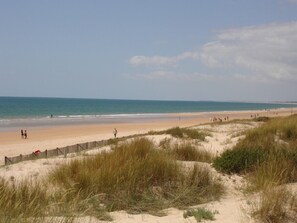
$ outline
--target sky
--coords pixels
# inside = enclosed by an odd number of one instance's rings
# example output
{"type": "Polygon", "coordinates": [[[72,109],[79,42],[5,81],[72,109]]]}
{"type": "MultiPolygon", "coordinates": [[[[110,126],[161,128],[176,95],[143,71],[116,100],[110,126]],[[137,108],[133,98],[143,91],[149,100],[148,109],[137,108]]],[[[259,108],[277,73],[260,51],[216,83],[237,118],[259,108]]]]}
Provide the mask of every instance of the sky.
{"type": "Polygon", "coordinates": [[[26,0],[0,0],[0,96],[49,97],[161,100],[179,100],[248,101],[297,101],[297,0],[138,0],[26,0]]]}

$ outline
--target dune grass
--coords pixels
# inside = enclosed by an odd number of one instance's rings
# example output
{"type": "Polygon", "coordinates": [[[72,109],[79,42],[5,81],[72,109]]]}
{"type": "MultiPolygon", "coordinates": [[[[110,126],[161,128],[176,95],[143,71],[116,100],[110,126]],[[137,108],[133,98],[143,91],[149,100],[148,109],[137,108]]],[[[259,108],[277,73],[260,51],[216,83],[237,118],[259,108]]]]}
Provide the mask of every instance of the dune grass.
{"type": "Polygon", "coordinates": [[[254,218],[259,222],[270,223],[270,222],[277,223],[293,223],[297,221],[297,196],[290,191],[284,187],[270,187],[260,193],[259,199],[253,202],[251,208],[251,213],[254,218]]]}
{"type": "Polygon", "coordinates": [[[68,223],[73,221],[75,217],[81,215],[81,214],[94,216],[102,220],[112,220],[103,208],[100,208],[100,203],[90,198],[81,199],[80,194],[74,194],[72,190],[65,191],[61,191],[53,188],[53,185],[46,183],[40,183],[39,181],[27,180],[19,182],[13,182],[2,179],[0,181],[0,222],[14,222],[18,223],[33,222],[39,223],[50,222],[68,223]]]}
{"type": "Polygon", "coordinates": [[[51,180],[57,185],[67,190],[73,190],[83,198],[87,197],[96,196],[102,197],[100,201],[108,211],[121,210],[127,210],[133,212],[154,212],[169,207],[181,207],[200,203],[209,200],[216,199],[223,193],[223,188],[221,184],[213,178],[209,171],[196,166],[189,173],[185,173],[182,166],[164,151],[156,150],[152,142],[144,138],[140,138],[120,145],[114,149],[113,153],[103,153],[96,156],[74,161],[55,170],[51,175],[51,180]]]}
{"type": "Polygon", "coordinates": [[[71,222],[78,216],[93,216],[101,220],[112,220],[107,211],[124,210],[133,213],[145,212],[159,214],[162,209],[169,207],[185,207],[217,199],[223,194],[223,186],[212,174],[208,169],[197,166],[188,171],[170,155],[163,150],[156,149],[153,143],[145,138],[139,138],[126,142],[116,143],[112,152],[104,152],[95,156],[83,156],[55,169],[42,183],[28,180],[19,182],[0,180],[0,222],[52,222],[71,222]]]}
{"type": "Polygon", "coordinates": [[[206,136],[210,135],[207,132],[192,128],[185,128],[175,127],[162,131],[151,131],[147,134],[153,135],[157,135],[168,134],[175,138],[194,139],[198,139],[196,140],[204,141],[206,136]]]}
{"type": "Polygon", "coordinates": [[[200,149],[196,147],[192,144],[188,142],[185,142],[181,143],[176,143],[173,147],[173,148],[169,150],[172,154],[177,160],[186,161],[195,161],[211,163],[214,158],[214,156],[209,152],[203,149],[200,149]]]}
{"type": "Polygon", "coordinates": [[[34,183],[31,181],[23,181],[17,184],[17,183],[5,181],[4,179],[0,179],[0,222],[21,222],[21,220],[31,217],[42,217],[44,208],[48,206],[48,201],[46,193],[46,190],[41,183],[34,183]]]}
{"type": "Polygon", "coordinates": [[[159,147],[175,158],[175,159],[183,161],[195,161],[211,163],[214,159],[214,155],[208,151],[204,149],[197,147],[197,145],[192,143],[188,141],[184,141],[177,143],[172,143],[172,141],[170,138],[166,138],[162,140],[161,140],[159,144],[159,147]]]}
{"type": "MultiPolygon", "coordinates": [[[[269,166],[269,162],[283,163],[287,163],[289,168],[291,162],[296,164],[297,150],[296,144],[297,136],[297,116],[290,116],[290,117],[274,119],[270,120],[261,126],[247,132],[246,137],[238,143],[233,149],[225,151],[222,155],[214,160],[214,167],[222,172],[231,173],[246,173],[253,172],[260,167],[265,169],[264,165],[269,166]],[[288,161],[284,161],[285,158],[288,161]]],[[[290,169],[289,171],[294,171],[294,169],[290,169]]]]}
{"type": "MultiPolygon", "coordinates": [[[[278,148],[275,150],[269,152],[266,156],[264,161],[255,166],[255,170],[248,174],[247,178],[249,181],[248,190],[256,191],[259,190],[264,190],[273,186],[280,185],[297,181],[297,168],[296,163],[293,159],[292,153],[290,152],[288,148],[278,148]]],[[[296,150],[295,153],[296,155],[296,150]]]]}
{"type": "Polygon", "coordinates": [[[297,222],[297,196],[283,186],[288,183],[297,182],[297,115],[288,117],[271,119],[266,119],[264,124],[254,129],[248,131],[244,139],[239,142],[233,149],[225,151],[222,155],[214,160],[214,167],[218,170],[227,173],[236,173],[245,174],[248,184],[247,191],[254,192],[259,192],[259,200],[253,203],[252,208],[252,216],[259,222],[269,223],[297,222]]]}

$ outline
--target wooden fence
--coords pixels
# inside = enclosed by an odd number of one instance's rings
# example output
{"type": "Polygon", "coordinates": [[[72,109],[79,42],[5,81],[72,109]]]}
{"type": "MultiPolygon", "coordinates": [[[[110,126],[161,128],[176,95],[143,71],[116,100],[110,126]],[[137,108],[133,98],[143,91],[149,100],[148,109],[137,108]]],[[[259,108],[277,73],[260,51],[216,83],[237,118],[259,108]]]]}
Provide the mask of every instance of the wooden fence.
{"type": "Polygon", "coordinates": [[[16,163],[28,160],[31,160],[43,158],[48,158],[56,156],[64,155],[65,158],[69,153],[77,153],[82,151],[100,147],[102,147],[108,144],[108,140],[102,140],[100,141],[96,141],[83,143],[54,149],[50,150],[41,151],[37,150],[30,154],[24,155],[20,154],[19,156],[9,157],[5,157],[5,165],[13,164],[16,163]]]}

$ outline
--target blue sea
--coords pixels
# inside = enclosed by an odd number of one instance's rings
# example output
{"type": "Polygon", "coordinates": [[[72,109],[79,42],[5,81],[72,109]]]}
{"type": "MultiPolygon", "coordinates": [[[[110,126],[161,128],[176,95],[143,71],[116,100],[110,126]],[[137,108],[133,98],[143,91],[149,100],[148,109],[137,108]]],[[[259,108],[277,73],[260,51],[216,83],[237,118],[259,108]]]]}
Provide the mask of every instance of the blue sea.
{"type": "Polygon", "coordinates": [[[256,103],[234,102],[195,101],[169,101],[147,100],[123,100],[101,99],[81,99],[59,98],[16,97],[0,97],[0,132],[9,128],[25,126],[37,126],[66,124],[91,123],[132,122],[141,119],[162,118],[166,117],[165,114],[172,113],[210,112],[221,111],[260,110],[278,108],[286,108],[297,107],[297,104],[277,103],[256,103]]]}

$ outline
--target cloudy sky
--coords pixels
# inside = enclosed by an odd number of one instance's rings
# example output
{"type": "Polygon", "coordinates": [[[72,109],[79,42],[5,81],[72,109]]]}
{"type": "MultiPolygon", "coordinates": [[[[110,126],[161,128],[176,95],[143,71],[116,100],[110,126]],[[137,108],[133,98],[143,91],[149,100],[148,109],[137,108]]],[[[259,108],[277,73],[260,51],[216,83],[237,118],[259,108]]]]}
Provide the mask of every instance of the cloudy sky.
{"type": "Polygon", "coordinates": [[[0,96],[27,96],[124,99],[191,100],[240,101],[286,101],[297,100],[297,0],[136,0],[62,0],[41,1],[37,0],[8,0],[0,3],[0,96]]]}

